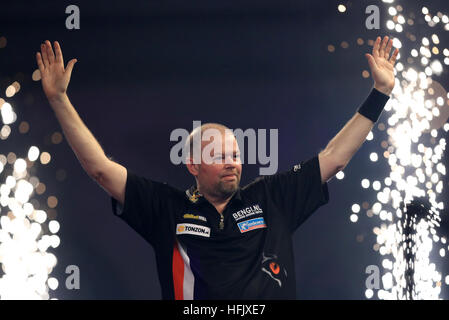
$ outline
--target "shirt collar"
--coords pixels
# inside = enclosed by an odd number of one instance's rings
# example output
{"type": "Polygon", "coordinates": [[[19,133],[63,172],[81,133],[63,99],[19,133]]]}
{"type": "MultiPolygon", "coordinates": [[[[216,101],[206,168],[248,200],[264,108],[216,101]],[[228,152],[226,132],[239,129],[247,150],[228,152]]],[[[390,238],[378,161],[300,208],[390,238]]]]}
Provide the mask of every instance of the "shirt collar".
{"type": "Polygon", "coordinates": [[[201,193],[200,194],[195,184],[185,191],[187,197],[190,202],[196,204],[196,203],[200,203],[206,201],[206,200],[201,193]]]}
{"type": "Polygon", "coordinates": [[[231,201],[233,200],[237,200],[241,202],[243,202],[241,195],[241,188],[239,187],[231,199],[231,201]]]}
{"type": "MultiPolygon", "coordinates": [[[[186,195],[186,196],[191,203],[198,204],[199,204],[204,202],[208,200],[200,193],[199,192],[196,185],[192,185],[190,188],[185,191],[186,195]]],[[[236,191],[232,197],[229,202],[236,201],[243,202],[243,200],[241,194],[241,188],[239,187],[236,191]]]]}

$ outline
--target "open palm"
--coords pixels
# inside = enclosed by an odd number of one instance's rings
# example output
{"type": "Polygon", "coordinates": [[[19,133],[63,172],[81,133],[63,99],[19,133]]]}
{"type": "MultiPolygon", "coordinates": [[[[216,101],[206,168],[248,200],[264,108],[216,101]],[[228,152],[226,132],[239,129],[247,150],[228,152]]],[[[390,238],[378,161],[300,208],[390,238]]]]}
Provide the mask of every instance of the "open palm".
{"type": "Polygon", "coordinates": [[[64,68],[64,62],[61,49],[59,43],[56,41],[54,42],[55,54],[52,48],[50,41],[46,40],[44,44],[41,44],[41,52],[36,52],[36,59],[41,75],[41,80],[44,92],[50,101],[61,97],[66,93],[73,67],[77,60],[73,59],[69,61],[66,68],[64,68]]]}
{"type": "Polygon", "coordinates": [[[371,71],[372,76],[375,83],[374,87],[378,90],[388,95],[390,94],[394,87],[395,83],[394,66],[399,52],[396,48],[390,58],[390,53],[393,46],[393,40],[388,41],[389,38],[386,35],[383,40],[379,37],[376,40],[373,47],[372,54],[367,54],[365,55],[368,61],[371,71]]]}

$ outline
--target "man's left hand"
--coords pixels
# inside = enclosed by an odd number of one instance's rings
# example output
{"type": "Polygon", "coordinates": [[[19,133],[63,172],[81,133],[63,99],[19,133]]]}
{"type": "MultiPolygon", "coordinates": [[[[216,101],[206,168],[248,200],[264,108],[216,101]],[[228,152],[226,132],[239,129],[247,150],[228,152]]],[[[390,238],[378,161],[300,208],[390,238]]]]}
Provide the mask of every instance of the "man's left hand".
{"type": "Polygon", "coordinates": [[[393,42],[394,41],[385,36],[383,40],[378,36],[373,47],[372,54],[365,54],[369,64],[371,71],[372,77],[375,83],[374,86],[377,90],[387,95],[390,95],[394,87],[395,83],[394,66],[397,57],[399,53],[399,49],[395,49],[393,53],[390,58],[390,53],[393,46],[393,42]]]}

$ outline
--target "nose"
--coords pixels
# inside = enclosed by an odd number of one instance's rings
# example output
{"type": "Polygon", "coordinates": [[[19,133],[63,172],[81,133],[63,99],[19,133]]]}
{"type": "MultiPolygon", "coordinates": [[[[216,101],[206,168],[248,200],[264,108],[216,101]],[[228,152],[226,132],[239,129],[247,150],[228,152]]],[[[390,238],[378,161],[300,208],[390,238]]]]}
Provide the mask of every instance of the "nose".
{"type": "Polygon", "coordinates": [[[225,159],[225,167],[234,167],[239,164],[240,164],[240,158],[239,156],[231,155],[227,155],[225,159]]]}
{"type": "Polygon", "coordinates": [[[225,165],[224,169],[227,170],[232,170],[232,172],[235,167],[236,169],[236,164],[234,163],[225,163],[225,165]]]}

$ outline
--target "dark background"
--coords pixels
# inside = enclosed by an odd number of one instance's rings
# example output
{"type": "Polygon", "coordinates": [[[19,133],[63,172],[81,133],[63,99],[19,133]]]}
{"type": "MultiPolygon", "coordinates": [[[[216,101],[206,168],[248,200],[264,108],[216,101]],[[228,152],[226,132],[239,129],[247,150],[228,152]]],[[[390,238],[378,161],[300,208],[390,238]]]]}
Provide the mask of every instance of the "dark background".
{"type": "MultiPolygon", "coordinates": [[[[170,132],[177,128],[192,130],[192,120],[220,122],[232,128],[279,129],[279,170],[284,170],[317,154],[351,117],[369,92],[373,83],[371,79],[362,77],[362,70],[369,70],[363,53],[372,51],[367,40],[387,34],[385,26],[388,5],[378,1],[231,1],[4,1],[0,6],[0,36],[7,37],[7,45],[0,50],[0,93],[15,80],[19,80],[21,89],[10,101],[18,116],[9,139],[0,141],[0,153],[14,152],[24,158],[30,145],[36,145],[53,156],[48,166],[37,165],[36,175],[48,186],[44,197],[39,198],[44,208],[46,196],[54,195],[58,198],[57,217],[61,224],[61,245],[54,250],[59,263],[52,274],[61,282],[54,296],[60,299],[160,299],[160,290],[152,248],[120,220],[112,215],[108,196],[83,171],[65,140],[60,144],[51,144],[49,136],[60,128],[42,92],[40,83],[31,80],[31,74],[36,68],[35,53],[45,39],[60,41],[66,62],[77,57],[68,94],[80,115],[109,155],[128,168],[142,175],[185,189],[194,182],[184,167],[170,164],[169,152],[174,143],[169,140],[170,132]],[[81,272],[81,289],[69,291],[64,286],[66,265],[78,265],[81,272]],[[381,8],[381,30],[366,30],[365,7],[375,3],[381,8]],[[78,5],[81,13],[81,30],[65,29],[65,8],[72,3],[78,5]],[[17,128],[22,120],[30,123],[30,132],[21,135],[17,128]],[[55,180],[55,172],[61,169],[67,173],[64,181],[55,180]],[[336,6],[344,3],[348,11],[339,14],[336,6]],[[344,50],[339,44],[346,40],[350,46],[344,50]],[[327,49],[329,43],[337,48],[332,54],[327,49]],[[363,46],[355,43],[359,37],[365,40],[363,46]]],[[[352,204],[368,201],[372,206],[376,192],[361,189],[361,178],[385,177],[388,172],[387,162],[381,156],[380,139],[374,130],[375,139],[365,143],[346,168],[344,180],[332,179],[329,183],[330,203],[319,209],[294,235],[298,299],[364,299],[366,265],[381,265],[380,255],[372,249],[375,239],[372,229],[380,224],[378,217],[368,218],[362,208],[358,223],[349,222],[352,204]],[[379,153],[381,160],[372,164],[368,156],[373,150],[379,153]]],[[[417,36],[430,36],[433,30],[425,24],[420,13],[423,4],[433,12],[449,13],[447,0],[395,2],[403,6],[406,13],[415,12],[418,17],[410,30],[417,36]]],[[[258,175],[258,165],[245,165],[241,182],[245,185],[258,175]]],[[[439,25],[440,51],[449,35],[439,25]]],[[[449,272],[447,258],[438,262],[444,278],[449,272]]],[[[447,70],[437,79],[447,89],[447,70]]],[[[448,286],[443,284],[441,298],[449,299],[448,286]]],[[[446,178],[442,197],[447,205],[448,186],[446,178]]],[[[446,211],[440,214],[447,219],[446,211]]]]}

